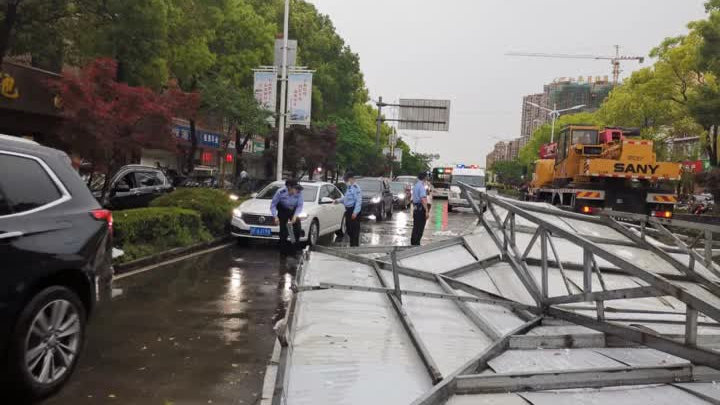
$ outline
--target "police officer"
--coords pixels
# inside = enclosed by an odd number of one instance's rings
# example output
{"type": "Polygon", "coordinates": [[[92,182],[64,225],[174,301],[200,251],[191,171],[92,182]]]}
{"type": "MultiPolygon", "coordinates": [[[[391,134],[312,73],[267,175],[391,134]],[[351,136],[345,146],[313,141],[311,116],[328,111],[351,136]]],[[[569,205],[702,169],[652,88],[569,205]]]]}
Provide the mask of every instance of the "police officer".
{"type": "Polygon", "coordinates": [[[271,213],[274,218],[275,225],[279,225],[279,232],[281,253],[285,254],[292,253],[294,246],[287,240],[289,235],[288,226],[289,221],[292,225],[293,234],[295,243],[299,242],[301,231],[301,227],[298,215],[303,211],[303,196],[302,192],[303,188],[296,180],[287,180],[285,186],[279,189],[273,197],[271,204],[271,213]]]}
{"type": "Polygon", "coordinates": [[[421,241],[429,214],[427,193],[425,181],[427,177],[427,173],[423,172],[418,175],[418,180],[415,184],[412,191],[413,209],[413,227],[411,241],[411,245],[415,246],[419,246],[421,241]]]}
{"type": "Polygon", "coordinates": [[[350,239],[350,246],[355,247],[359,246],[360,225],[359,218],[362,206],[362,191],[355,181],[355,175],[351,172],[346,172],[343,178],[348,187],[344,197],[336,200],[335,203],[343,203],[346,209],[345,214],[345,221],[347,233],[350,239]]]}

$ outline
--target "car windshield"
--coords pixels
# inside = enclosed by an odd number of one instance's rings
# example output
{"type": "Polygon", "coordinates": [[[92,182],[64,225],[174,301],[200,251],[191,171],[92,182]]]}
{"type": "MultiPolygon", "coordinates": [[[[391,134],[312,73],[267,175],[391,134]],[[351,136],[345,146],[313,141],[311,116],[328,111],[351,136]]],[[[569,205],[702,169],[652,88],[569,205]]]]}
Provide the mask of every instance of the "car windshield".
{"type": "Polygon", "coordinates": [[[378,193],[382,191],[382,182],[377,180],[358,180],[357,183],[361,189],[365,192],[373,192],[378,193]]]}
{"type": "MultiPolygon", "coordinates": [[[[271,184],[261,191],[260,191],[256,197],[256,199],[267,200],[271,200],[276,193],[284,185],[278,184],[271,184]]],[[[304,188],[303,193],[303,202],[315,202],[318,190],[318,186],[303,186],[304,188]]]]}
{"type": "Polygon", "coordinates": [[[452,185],[456,185],[461,182],[469,185],[475,187],[485,187],[485,176],[479,176],[457,175],[453,175],[452,180],[452,185]]]}
{"type": "Polygon", "coordinates": [[[391,190],[395,193],[399,193],[404,192],[406,185],[406,183],[398,182],[392,182],[390,185],[391,190]]]}

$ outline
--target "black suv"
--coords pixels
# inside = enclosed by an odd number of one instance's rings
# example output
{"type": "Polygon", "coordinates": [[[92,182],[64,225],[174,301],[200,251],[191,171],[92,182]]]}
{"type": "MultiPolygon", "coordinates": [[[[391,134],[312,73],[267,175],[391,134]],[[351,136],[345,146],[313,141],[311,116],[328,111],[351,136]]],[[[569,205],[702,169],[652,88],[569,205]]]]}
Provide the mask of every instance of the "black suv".
{"type": "Polygon", "coordinates": [[[356,181],[362,192],[362,215],[374,215],[377,221],[382,221],[386,218],[390,218],[393,214],[394,197],[388,181],[382,178],[361,178],[356,181]]]}
{"type": "Polygon", "coordinates": [[[64,153],[23,139],[0,135],[0,270],[0,388],[0,392],[12,392],[24,398],[42,398],[56,391],[68,380],[76,365],[83,346],[86,320],[99,297],[108,297],[112,275],[112,213],[101,207],[71,165],[69,157],[64,153]]]}

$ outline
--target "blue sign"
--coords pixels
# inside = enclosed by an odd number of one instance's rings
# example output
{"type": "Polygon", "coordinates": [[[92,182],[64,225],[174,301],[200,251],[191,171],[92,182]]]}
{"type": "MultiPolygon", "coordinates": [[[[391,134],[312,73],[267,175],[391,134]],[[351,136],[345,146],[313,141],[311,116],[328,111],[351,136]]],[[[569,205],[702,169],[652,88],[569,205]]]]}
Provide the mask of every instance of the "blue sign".
{"type": "MultiPolygon", "coordinates": [[[[200,130],[196,130],[196,134],[199,144],[200,144],[217,148],[220,148],[221,135],[216,133],[200,130]]],[[[189,142],[190,140],[190,127],[181,125],[176,125],[173,129],[173,133],[178,139],[182,139],[189,142]]]]}

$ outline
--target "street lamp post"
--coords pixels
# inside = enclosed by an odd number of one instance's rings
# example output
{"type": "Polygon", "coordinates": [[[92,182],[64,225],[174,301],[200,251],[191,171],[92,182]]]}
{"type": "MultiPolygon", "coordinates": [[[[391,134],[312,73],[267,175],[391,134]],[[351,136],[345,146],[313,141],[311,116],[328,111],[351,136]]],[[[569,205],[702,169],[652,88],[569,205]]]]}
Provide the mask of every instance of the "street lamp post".
{"type": "Polygon", "coordinates": [[[566,112],[580,109],[586,106],[584,105],[579,105],[566,109],[558,110],[556,104],[554,104],[553,109],[550,109],[529,101],[526,103],[547,112],[551,116],[552,120],[551,127],[551,139],[550,143],[554,143],[554,136],[555,124],[557,119],[562,113],[566,112]]]}
{"type": "Polygon", "coordinates": [[[284,140],[285,131],[287,95],[288,57],[288,42],[289,20],[290,0],[285,0],[284,19],[283,42],[281,76],[281,84],[280,107],[279,119],[278,138],[278,150],[276,174],[276,180],[282,180],[283,172],[283,162],[284,140]]]}

